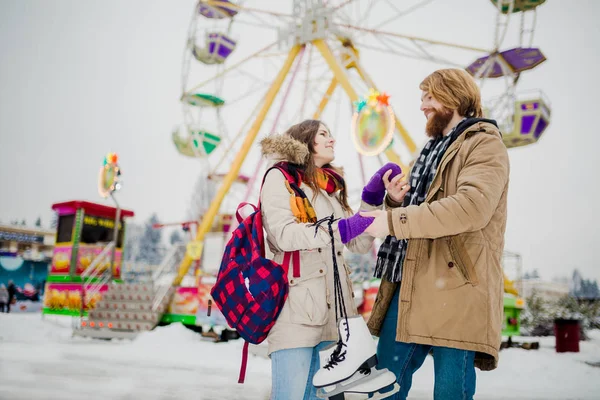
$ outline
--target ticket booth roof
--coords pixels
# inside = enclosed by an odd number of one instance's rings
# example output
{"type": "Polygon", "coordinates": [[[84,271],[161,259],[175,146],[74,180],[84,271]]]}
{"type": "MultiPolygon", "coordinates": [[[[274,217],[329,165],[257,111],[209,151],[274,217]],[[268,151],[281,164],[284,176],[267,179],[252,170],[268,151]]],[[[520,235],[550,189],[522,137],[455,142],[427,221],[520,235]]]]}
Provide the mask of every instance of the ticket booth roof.
{"type": "MultiPolygon", "coordinates": [[[[79,209],[84,209],[85,214],[114,219],[116,216],[116,208],[100,204],[84,201],[75,200],[66,202],[56,203],[52,205],[52,209],[60,215],[74,214],[79,209]]],[[[121,219],[134,216],[134,212],[130,210],[121,209],[121,219]]]]}

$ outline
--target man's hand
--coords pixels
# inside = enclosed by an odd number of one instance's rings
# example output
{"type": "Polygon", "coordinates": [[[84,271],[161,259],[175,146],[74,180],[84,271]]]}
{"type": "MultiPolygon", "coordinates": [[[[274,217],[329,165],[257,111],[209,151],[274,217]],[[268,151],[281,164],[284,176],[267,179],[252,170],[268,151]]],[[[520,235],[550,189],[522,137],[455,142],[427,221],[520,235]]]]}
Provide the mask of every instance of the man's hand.
{"type": "Polygon", "coordinates": [[[398,203],[402,203],[406,194],[410,189],[410,187],[404,179],[405,175],[401,173],[392,178],[390,182],[389,178],[391,171],[388,171],[384,174],[382,179],[386,190],[389,197],[394,201],[398,203]]]}
{"type": "Polygon", "coordinates": [[[373,217],[374,219],[372,223],[366,228],[365,232],[369,234],[374,237],[383,238],[389,235],[390,233],[387,216],[387,211],[379,210],[375,210],[373,211],[361,211],[360,215],[364,217],[373,217]]]}

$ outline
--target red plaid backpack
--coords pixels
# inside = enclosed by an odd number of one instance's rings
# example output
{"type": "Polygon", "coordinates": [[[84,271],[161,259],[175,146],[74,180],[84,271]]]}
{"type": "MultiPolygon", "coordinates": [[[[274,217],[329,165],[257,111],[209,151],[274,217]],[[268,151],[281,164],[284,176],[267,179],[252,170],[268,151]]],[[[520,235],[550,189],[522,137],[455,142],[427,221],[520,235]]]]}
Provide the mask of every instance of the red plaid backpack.
{"type": "MultiPolygon", "coordinates": [[[[258,344],[264,341],[283,307],[288,295],[288,281],[287,277],[290,260],[293,255],[293,277],[299,277],[299,251],[285,252],[282,266],[265,257],[265,252],[263,226],[259,200],[258,207],[248,203],[240,203],[235,214],[239,224],[226,246],[215,284],[211,290],[211,296],[231,327],[235,329],[245,341],[243,349],[242,362],[238,383],[244,383],[248,348],[249,343],[258,344]],[[239,210],[248,204],[254,209],[253,213],[242,220],[239,210]]],[[[290,183],[295,183],[294,179],[285,171],[275,165],[264,174],[263,182],[269,172],[274,169],[281,171],[290,183]]]]}

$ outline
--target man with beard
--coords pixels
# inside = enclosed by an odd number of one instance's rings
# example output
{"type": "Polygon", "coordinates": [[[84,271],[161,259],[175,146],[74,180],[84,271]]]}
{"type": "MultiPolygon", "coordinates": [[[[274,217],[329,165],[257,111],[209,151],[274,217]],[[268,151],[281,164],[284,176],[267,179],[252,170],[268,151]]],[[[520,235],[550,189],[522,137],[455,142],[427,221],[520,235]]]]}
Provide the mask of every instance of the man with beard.
{"type": "Polygon", "coordinates": [[[504,243],[509,166],[508,155],[495,121],[482,118],[480,91],[472,77],[463,70],[445,69],[431,73],[421,84],[421,108],[427,120],[426,133],[430,139],[421,152],[410,172],[409,184],[399,175],[390,181],[384,176],[387,209],[360,213],[376,219],[365,231],[375,237],[386,238],[378,253],[375,276],[381,278],[381,283],[368,325],[373,335],[379,336],[378,351],[379,367],[393,370],[401,387],[393,399],[405,399],[410,389],[414,372],[419,369],[428,353],[433,355],[435,376],[434,399],[473,399],[476,381],[475,366],[484,371],[497,368],[503,316],[503,275],[500,261],[504,243]]]}

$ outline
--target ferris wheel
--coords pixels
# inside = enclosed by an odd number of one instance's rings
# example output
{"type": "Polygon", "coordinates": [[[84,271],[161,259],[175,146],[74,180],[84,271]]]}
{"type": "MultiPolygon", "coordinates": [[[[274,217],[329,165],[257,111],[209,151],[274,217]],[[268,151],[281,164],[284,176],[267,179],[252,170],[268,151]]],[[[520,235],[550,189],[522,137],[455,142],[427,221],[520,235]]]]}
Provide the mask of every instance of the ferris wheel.
{"type": "MultiPolygon", "coordinates": [[[[387,27],[430,4],[434,0],[411,0],[400,2],[369,0],[291,0],[288,13],[266,8],[263,1],[199,0],[194,7],[184,48],[181,79],[183,124],[172,133],[173,144],[182,155],[199,159],[204,175],[211,188],[210,201],[203,210],[196,240],[201,245],[209,232],[221,229],[224,218],[230,220],[236,205],[257,194],[257,180],[264,170],[255,141],[256,137],[283,131],[287,127],[306,118],[320,119],[326,111],[333,116],[332,132],[351,132],[350,137],[337,138],[352,144],[353,161],[349,161],[357,171],[356,188],[350,187],[350,199],[366,182],[366,169],[374,163],[381,165],[389,160],[404,167],[417,154],[417,146],[393,106],[395,93],[385,93],[385,87],[378,87],[362,62],[360,51],[379,52],[396,57],[418,59],[439,64],[440,68],[452,66],[466,68],[480,83],[484,90],[503,82],[495,97],[484,100],[487,115],[498,120],[508,148],[536,142],[550,122],[550,104],[538,94],[523,100],[516,89],[522,72],[534,68],[546,59],[540,50],[533,47],[536,10],[545,0],[485,0],[496,14],[494,43],[487,49],[397,33],[387,27]],[[472,52],[475,61],[468,65],[447,57],[444,48],[472,52]],[[514,47],[506,47],[505,34],[514,27],[514,19],[519,23],[519,43],[514,47]],[[237,27],[254,30],[253,34],[238,35],[237,27]],[[385,20],[370,21],[376,9],[385,20]],[[248,158],[254,162],[244,164],[248,158]],[[338,130],[341,119],[344,125],[338,130]]],[[[175,284],[179,284],[192,262],[187,255],[182,263],[175,284]]]]}

